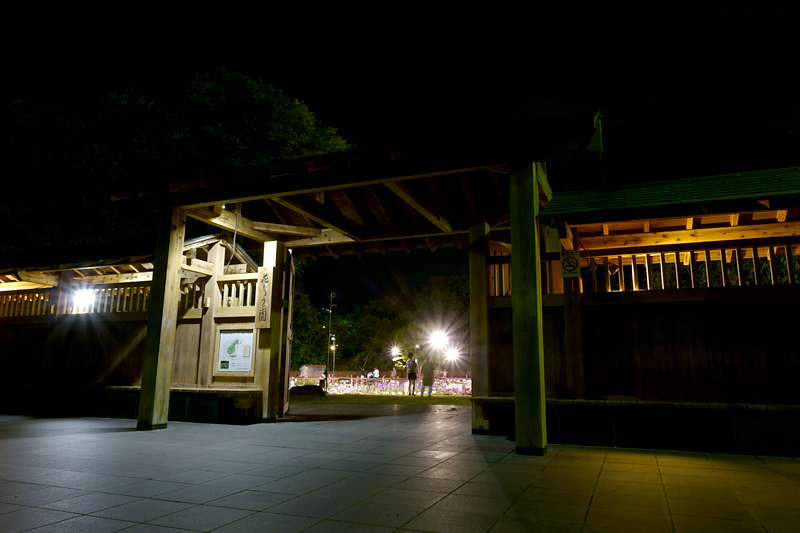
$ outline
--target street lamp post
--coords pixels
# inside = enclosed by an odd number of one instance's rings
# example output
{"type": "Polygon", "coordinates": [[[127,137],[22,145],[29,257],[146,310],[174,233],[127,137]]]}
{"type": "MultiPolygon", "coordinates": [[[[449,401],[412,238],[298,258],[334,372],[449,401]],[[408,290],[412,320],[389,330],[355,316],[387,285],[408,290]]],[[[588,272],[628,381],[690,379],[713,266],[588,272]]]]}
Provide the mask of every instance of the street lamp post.
{"type": "MultiPolygon", "coordinates": [[[[336,294],[332,291],[330,295],[329,309],[322,309],[328,312],[329,316],[328,332],[327,333],[328,341],[326,345],[326,357],[325,380],[325,390],[328,391],[328,369],[331,356],[331,352],[333,348],[328,349],[327,347],[332,345],[332,341],[336,340],[332,333],[331,329],[332,321],[332,309],[335,305],[332,301],[336,294]]],[[[335,353],[333,354],[334,360],[334,372],[335,370],[335,353]]]]}

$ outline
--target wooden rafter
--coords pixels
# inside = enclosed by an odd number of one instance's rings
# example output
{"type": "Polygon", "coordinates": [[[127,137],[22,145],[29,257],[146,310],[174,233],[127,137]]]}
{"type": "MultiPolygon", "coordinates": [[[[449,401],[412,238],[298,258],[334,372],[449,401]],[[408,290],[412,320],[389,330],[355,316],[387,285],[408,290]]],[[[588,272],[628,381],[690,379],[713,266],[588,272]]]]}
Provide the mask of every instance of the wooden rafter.
{"type": "Polygon", "coordinates": [[[379,199],[374,188],[370,185],[369,185],[361,189],[361,195],[375,218],[378,224],[389,224],[391,221],[385,209],[379,199]]]}
{"type": "Polygon", "coordinates": [[[429,237],[425,237],[424,239],[431,251],[431,252],[435,252],[435,251],[437,247],[436,246],[429,237]]]}
{"type": "Polygon", "coordinates": [[[336,253],[334,251],[331,247],[330,245],[325,245],[325,248],[334,259],[338,259],[339,257],[340,256],[336,253]]]}
{"type": "Polygon", "coordinates": [[[186,210],[186,215],[214,226],[230,231],[259,242],[264,242],[276,240],[274,236],[268,234],[254,229],[252,220],[246,218],[239,215],[237,220],[237,216],[234,212],[220,209],[215,211],[205,208],[193,208],[186,210]]]}
{"type": "Polygon", "coordinates": [[[362,231],[353,221],[343,216],[329,207],[309,199],[301,195],[292,197],[278,198],[273,199],[274,202],[298,213],[328,228],[354,239],[359,239],[362,231]]]}
{"type": "Polygon", "coordinates": [[[449,221],[443,217],[441,213],[418,200],[414,194],[410,191],[406,185],[400,182],[386,183],[386,186],[399,197],[442,231],[448,233],[453,232],[449,221]]]}
{"type": "Polygon", "coordinates": [[[285,225],[289,225],[288,221],[272,203],[269,199],[264,199],[265,202],[281,223],[285,225]]]}
{"type": "Polygon", "coordinates": [[[375,241],[373,243],[378,251],[382,256],[385,256],[386,255],[386,251],[382,245],[379,242],[375,241]]]}
{"type": "Polygon", "coordinates": [[[268,232],[274,234],[305,236],[320,236],[322,230],[312,227],[308,227],[280,224],[275,224],[263,222],[253,222],[253,228],[258,231],[268,232]]]}
{"type": "Polygon", "coordinates": [[[320,230],[322,231],[319,236],[288,241],[284,244],[288,247],[297,247],[338,244],[354,242],[354,239],[331,229],[320,230]]]}
{"type": "Polygon", "coordinates": [[[452,235],[453,240],[458,250],[460,250],[462,246],[462,243],[458,235],[457,234],[453,234],[455,235],[452,235]]]}
{"type": "Polygon", "coordinates": [[[345,190],[334,190],[329,191],[329,195],[342,215],[352,220],[358,224],[364,225],[364,222],[360,214],[345,190]]]}
{"type": "Polygon", "coordinates": [[[502,189],[500,185],[498,176],[496,171],[491,169],[491,173],[493,181],[497,194],[498,198],[502,196],[502,189]]]}
{"type": "Polygon", "coordinates": [[[399,239],[399,242],[403,250],[406,254],[409,254],[410,253],[410,249],[405,239],[399,239]]]}
{"type": "Polygon", "coordinates": [[[475,212],[475,208],[471,193],[468,185],[464,177],[463,173],[459,173],[459,180],[470,208],[473,213],[475,212]]]}
{"type": "Polygon", "coordinates": [[[739,223],[739,215],[740,214],[736,213],[730,215],[730,226],[733,227],[737,226],[739,223]]]}

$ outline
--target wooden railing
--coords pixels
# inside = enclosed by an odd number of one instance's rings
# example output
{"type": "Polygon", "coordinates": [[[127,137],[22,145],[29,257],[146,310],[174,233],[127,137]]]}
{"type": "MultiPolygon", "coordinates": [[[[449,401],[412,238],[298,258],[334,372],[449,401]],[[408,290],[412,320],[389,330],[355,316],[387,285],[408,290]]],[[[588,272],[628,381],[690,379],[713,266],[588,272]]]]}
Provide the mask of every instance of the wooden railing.
{"type": "MultiPolygon", "coordinates": [[[[800,283],[800,267],[796,254],[800,245],[791,243],[773,245],[727,248],[676,250],[674,246],[665,247],[668,251],[652,253],[621,253],[611,256],[599,252],[595,255],[581,257],[581,292],[613,292],[672,289],[688,289],[708,287],[723,287],[794,284],[800,283]]],[[[489,285],[489,296],[507,296],[511,294],[512,283],[510,253],[501,253],[487,257],[489,285]]],[[[543,294],[559,294],[564,292],[559,260],[541,261],[541,285],[543,294]]]]}
{"type": "Polygon", "coordinates": [[[31,289],[33,290],[17,291],[5,293],[0,293],[0,318],[39,316],[52,314],[54,310],[50,301],[51,293],[52,289],[31,289]]]}
{"type": "Polygon", "coordinates": [[[73,289],[63,294],[68,300],[66,314],[111,313],[119,313],[141,311],[146,311],[149,299],[151,282],[138,283],[127,283],[96,285],[73,289]]]}
{"type": "Polygon", "coordinates": [[[258,277],[258,273],[247,273],[245,274],[238,274],[222,275],[217,277],[217,282],[219,286],[221,294],[221,307],[226,308],[255,306],[257,282],[258,277]]]}
{"type": "Polygon", "coordinates": [[[785,245],[744,248],[708,249],[610,256],[598,256],[582,258],[582,266],[588,267],[589,277],[584,279],[583,292],[609,292],[635,290],[687,289],[706,287],[729,287],[751,285],[795,284],[799,282],[791,243],[785,245]]]}

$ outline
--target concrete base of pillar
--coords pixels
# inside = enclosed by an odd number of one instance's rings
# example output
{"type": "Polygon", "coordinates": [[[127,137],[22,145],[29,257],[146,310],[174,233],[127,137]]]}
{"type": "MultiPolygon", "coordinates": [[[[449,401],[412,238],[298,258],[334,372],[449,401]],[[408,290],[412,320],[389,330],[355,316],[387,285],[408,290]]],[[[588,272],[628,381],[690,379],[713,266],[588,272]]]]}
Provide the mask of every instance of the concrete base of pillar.
{"type": "Polygon", "coordinates": [[[138,422],[136,429],[145,431],[149,430],[153,430],[166,429],[168,424],[167,423],[157,424],[151,424],[143,422],[138,422]]]}
{"type": "Polygon", "coordinates": [[[546,445],[544,448],[532,447],[521,447],[519,446],[515,448],[518,455],[523,455],[544,456],[546,453],[547,449],[546,445]]]}

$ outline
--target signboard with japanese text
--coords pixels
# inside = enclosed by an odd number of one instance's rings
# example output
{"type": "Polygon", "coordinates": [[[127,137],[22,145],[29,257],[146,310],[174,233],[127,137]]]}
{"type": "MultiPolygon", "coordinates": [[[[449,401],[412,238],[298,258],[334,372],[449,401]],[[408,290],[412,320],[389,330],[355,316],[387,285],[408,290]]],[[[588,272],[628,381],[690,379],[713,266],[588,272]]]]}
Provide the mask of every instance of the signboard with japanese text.
{"type": "Polygon", "coordinates": [[[270,321],[272,297],[272,289],[274,276],[273,267],[262,267],[258,268],[258,275],[256,291],[256,306],[255,329],[265,329],[270,328],[270,321]]]}

